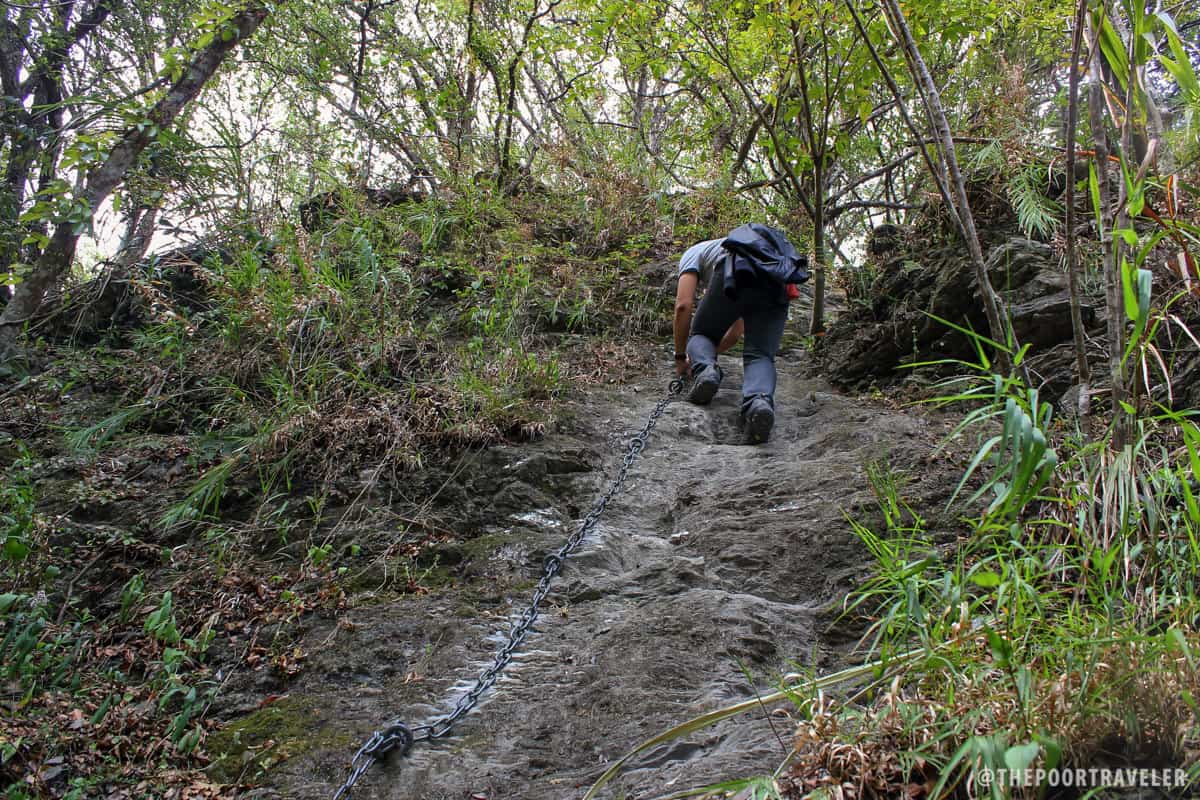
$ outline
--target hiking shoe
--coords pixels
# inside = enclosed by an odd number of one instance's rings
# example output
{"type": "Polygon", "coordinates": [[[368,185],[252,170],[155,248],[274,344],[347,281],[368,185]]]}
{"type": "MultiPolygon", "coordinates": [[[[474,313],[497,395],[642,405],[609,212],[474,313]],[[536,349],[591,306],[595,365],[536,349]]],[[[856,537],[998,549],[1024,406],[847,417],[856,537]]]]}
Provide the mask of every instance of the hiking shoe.
{"type": "Polygon", "coordinates": [[[717,365],[706,365],[694,374],[694,381],[688,395],[688,401],[698,405],[706,405],[712,400],[720,385],[722,378],[722,373],[717,365]]]}
{"type": "Polygon", "coordinates": [[[752,398],[747,405],[744,415],[745,419],[745,429],[749,442],[755,444],[767,442],[774,423],[774,412],[770,401],[765,396],[759,395],[752,398]]]}

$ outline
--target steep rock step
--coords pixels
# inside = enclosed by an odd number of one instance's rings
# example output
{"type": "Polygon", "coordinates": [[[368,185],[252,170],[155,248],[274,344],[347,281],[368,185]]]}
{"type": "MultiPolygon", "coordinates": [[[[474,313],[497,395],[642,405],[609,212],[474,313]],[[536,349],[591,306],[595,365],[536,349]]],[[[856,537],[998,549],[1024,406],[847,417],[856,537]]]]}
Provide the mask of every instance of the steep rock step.
{"type": "MultiPolygon", "coordinates": [[[[781,363],[776,431],[765,446],[744,445],[737,423],[739,373],[732,369],[711,407],[672,404],[595,533],[569,561],[528,641],[495,688],[446,740],[416,746],[410,755],[376,767],[356,788],[354,797],[402,800],[460,800],[467,798],[550,800],[579,797],[608,764],[645,738],[697,714],[774,689],[778,677],[797,669],[836,669],[840,656],[821,628],[830,618],[820,609],[840,597],[867,568],[869,557],[850,532],[844,514],[870,508],[872,496],[864,465],[882,458],[922,479],[932,478],[922,461],[942,429],[927,418],[836,394],[822,381],[802,376],[800,353],[781,363]]],[[[604,443],[597,472],[556,473],[557,501],[495,521],[504,542],[492,555],[526,578],[524,587],[503,581],[468,598],[453,590],[353,610],[350,624],[313,629],[305,645],[315,656],[291,696],[303,698],[307,726],[323,733],[318,743],[271,771],[265,796],[329,798],[355,746],[344,747],[397,713],[416,725],[445,709],[445,698],[467,689],[526,602],[542,556],[564,540],[598,489],[607,485],[630,433],[640,427],[661,389],[649,382],[586,397],[579,419],[593,442],[604,443]]],[[[771,770],[784,757],[791,726],[758,713],[729,721],[651,753],[632,767],[608,797],[649,798],[669,790],[771,770]]],[[[556,436],[512,452],[513,467],[555,458],[556,436]]],[[[522,476],[543,500],[538,471],[522,476]]]]}

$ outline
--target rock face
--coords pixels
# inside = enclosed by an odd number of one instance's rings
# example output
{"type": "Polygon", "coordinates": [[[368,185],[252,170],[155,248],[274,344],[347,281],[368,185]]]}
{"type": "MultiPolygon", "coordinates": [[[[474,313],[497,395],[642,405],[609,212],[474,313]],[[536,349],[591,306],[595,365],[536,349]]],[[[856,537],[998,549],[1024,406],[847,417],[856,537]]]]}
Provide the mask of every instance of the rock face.
{"type": "MultiPolygon", "coordinates": [[[[942,533],[953,524],[940,513],[958,470],[923,461],[944,428],[935,420],[834,394],[824,381],[803,377],[804,353],[794,350],[780,358],[779,419],[770,443],[747,446],[737,426],[739,370],[731,358],[725,385],[707,409],[680,401],[668,407],[621,493],[610,503],[597,529],[567,562],[526,644],[478,709],[461,720],[451,736],[375,767],[358,785],[353,797],[399,800],[559,800],[580,797],[606,766],[645,739],[701,713],[770,691],[780,675],[799,670],[834,671],[856,634],[834,626],[840,596],[864,574],[870,556],[850,531],[845,514],[878,528],[878,513],[865,464],[883,458],[910,477],[904,493],[942,533]]],[[[370,731],[398,713],[414,725],[427,721],[466,690],[526,602],[545,555],[558,547],[611,479],[632,432],[639,427],[664,388],[652,378],[643,384],[594,394],[583,400],[573,422],[538,443],[490,450],[477,476],[459,480],[465,491],[444,497],[484,529],[450,558],[455,584],[423,595],[392,599],[356,597],[347,624],[317,623],[299,644],[312,660],[288,697],[304,710],[303,733],[274,737],[281,750],[296,754],[257,779],[266,797],[327,798],[344,778],[349,757],[370,731]]],[[[771,771],[785,755],[790,728],[759,713],[728,721],[647,752],[604,798],[658,796],[671,790],[771,771]]],[[[243,769],[236,752],[225,759],[243,769]]]]}
{"type": "MultiPolygon", "coordinates": [[[[945,324],[942,320],[988,335],[985,312],[965,246],[952,241],[926,245],[912,232],[889,225],[879,227],[867,243],[867,251],[879,266],[879,273],[869,292],[869,302],[859,304],[840,317],[819,346],[819,359],[836,385],[858,390],[900,382],[912,373],[904,365],[948,359],[974,360],[975,352],[970,337],[945,324]]],[[[1018,341],[1037,355],[1072,339],[1070,301],[1066,275],[1051,246],[1015,235],[991,246],[986,263],[991,282],[1005,303],[1018,341]]],[[[1099,322],[1095,303],[1085,300],[1082,310],[1085,326],[1094,326],[1099,322]]],[[[1071,379],[1056,376],[1049,387],[1053,393],[1065,391],[1071,379]]]]}
{"type": "Polygon", "coordinates": [[[215,302],[212,282],[213,270],[231,265],[238,259],[253,259],[261,265],[270,265],[274,250],[274,241],[253,231],[234,231],[223,241],[215,239],[195,243],[152,255],[128,269],[114,269],[75,287],[69,292],[52,294],[43,304],[38,313],[39,332],[52,340],[90,343],[113,331],[133,330],[142,327],[165,311],[193,313],[213,309],[215,302]]]}
{"type": "MultiPolygon", "coordinates": [[[[1015,335],[1020,343],[1042,350],[1072,338],[1068,278],[1052,248],[1046,244],[1023,238],[1013,238],[991,251],[986,263],[990,279],[1004,301],[1009,313],[1015,335]]],[[[1092,303],[1085,300],[1081,306],[1082,318],[1085,326],[1092,327],[1097,323],[1097,313],[1092,303]]]]}

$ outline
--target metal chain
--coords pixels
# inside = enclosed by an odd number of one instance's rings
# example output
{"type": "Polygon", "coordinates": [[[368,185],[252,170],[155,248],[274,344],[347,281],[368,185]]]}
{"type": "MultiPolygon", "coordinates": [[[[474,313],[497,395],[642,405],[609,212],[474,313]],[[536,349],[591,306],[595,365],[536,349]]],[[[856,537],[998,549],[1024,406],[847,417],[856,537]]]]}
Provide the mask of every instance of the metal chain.
{"type": "Polygon", "coordinates": [[[648,443],[649,435],[668,405],[681,394],[683,386],[682,378],[670,381],[667,393],[658,401],[641,430],[632,437],[617,474],[610,486],[596,501],[577,529],[558,550],[544,558],[542,575],[534,591],[531,602],[513,623],[506,642],[497,652],[490,664],[481,671],[472,689],[458,699],[452,710],[430,723],[410,728],[397,718],[372,734],[352,758],[350,774],[334,795],[333,800],[349,797],[355,783],[378,761],[395,749],[406,755],[415,742],[436,740],[448,735],[455,722],[473,709],[487,690],[492,687],[526,637],[538,617],[541,604],[549,594],[552,581],[561,571],[566,559],[594,529],[608,504],[622,489],[632,465],[648,443]]]}

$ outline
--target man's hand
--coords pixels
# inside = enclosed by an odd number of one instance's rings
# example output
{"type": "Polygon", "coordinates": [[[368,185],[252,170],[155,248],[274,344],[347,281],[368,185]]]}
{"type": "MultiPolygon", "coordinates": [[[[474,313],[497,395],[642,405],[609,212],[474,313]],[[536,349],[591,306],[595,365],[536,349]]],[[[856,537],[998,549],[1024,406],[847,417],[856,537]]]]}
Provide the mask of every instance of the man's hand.
{"type": "Polygon", "coordinates": [[[674,363],[676,376],[683,379],[689,374],[690,368],[690,360],[685,354],[684,358],[676,358],[674,363]]]}

